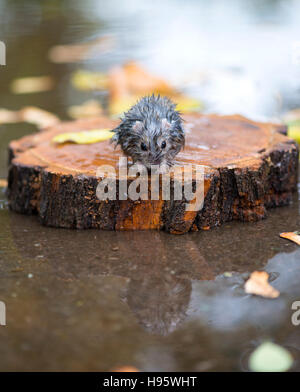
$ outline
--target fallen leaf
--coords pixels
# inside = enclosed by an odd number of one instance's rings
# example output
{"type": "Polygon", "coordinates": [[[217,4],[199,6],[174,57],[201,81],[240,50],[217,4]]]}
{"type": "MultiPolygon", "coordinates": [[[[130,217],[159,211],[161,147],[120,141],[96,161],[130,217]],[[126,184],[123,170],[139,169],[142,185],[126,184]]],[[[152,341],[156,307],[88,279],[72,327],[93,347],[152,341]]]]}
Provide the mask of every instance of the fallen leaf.
{"type": "Polygon", "coordinates": [[[109,129],[96,129],[94,130],[84,131],[80,132],[66,133],[60,134],[54,137],[52,140],[54,143],[63,144],[61,143],[72,142],[78,144],[91,144],[100,142],[108,140],[112,138],[113,134],[113,132],[109,129]]]}
{"type": "Polygon", "coordinates": [[[115,372],[139,372],[139,371],[136,367],[130,366],[121,366],[123,367],[116,368],[111,371],[115,372]]]}
{"type": "Polygon", "coordinates": [[[252,294],[260,296],[267,298],[275,298],[279,297],[280,293],[280,292],[271,286],[268,282],[269,275],[267,272],[263,271],[254,271],[246,282],[244,287],[247,294],[252,294]]]}
{"type": "Polygon", "coordinates": [[[266,342],[257,347],[250,356],[249,361],[249,367],[251,371],[258,372],[285,372],[289,370],[292,366],[294,361],[292,356],[289,351],[282,347],[278,345],[271,342],[266,342]]]}
{"type": "Polygon", "coordinates": [[[71,83],[73,87],[79,90],[87,91],[92,90],[100,90],[107,89],[108,87],[108,80],[107,75],[103,74],[105,73],[87,71],[81,70],[77,70],[79,71],[74,72],[71,77],[71,83]]]}
{"type": "Polygon", "coordinates": [[[103,109],[99,102],[96,100],[90,100],[85,102],[81,105],[75,105],[68,108],[68,115],[72,118],[74,119],[83,118],[93,117],[101,115],[103,113],[103,109]]]}
{"type": "Polygon", "coordinates": [[[57,63],[66,63],[75,62],[83,60],[91,59],[96,57],[111,50],[114,44],[114,38],[111,36],[104,36],[87,42],[79,44],[63,45],[58,45],[51,48],[48,53],[48,57],[52,62],[57,63]]]}
{"type": "Polygon", "coordinates": [[[37,125],[40,129],[42,128],[46,128],[55,125],[60,122],[60,119],[55,115],[51,113],[36,107],[25,107],[19,111],[20,121],[28,122],[37,125]]]}
{"type": "Polygon", "coordinates": [[[285,232],[280,234],[280,237],[291,240],[292,241],[298,244],[299,246],[300,244],[300,232],[285,232]]]}
{"type": "Polygon", "coordinates": [[[9,123],[15,123],[19,122],[19,119],[18,112],[14,111],[12,111],[5,109],[0,109],[0,124],[9,123]]]}
{"type": "Polygon", "coordinates": [[[51,90],[54,86],[54,81],[52,77],[50,76],[40,76],[38,77],[26,77],[17,79],[13,81],[11,85],[11,89],[12,93],[17,94],[24,94],[42,92],[51,90]]]}
{"type": "Polygon", "coordinates": [[[0,188],[6,188],[8,184],[7,180],[5,179],[0,179],[0,188]]]}

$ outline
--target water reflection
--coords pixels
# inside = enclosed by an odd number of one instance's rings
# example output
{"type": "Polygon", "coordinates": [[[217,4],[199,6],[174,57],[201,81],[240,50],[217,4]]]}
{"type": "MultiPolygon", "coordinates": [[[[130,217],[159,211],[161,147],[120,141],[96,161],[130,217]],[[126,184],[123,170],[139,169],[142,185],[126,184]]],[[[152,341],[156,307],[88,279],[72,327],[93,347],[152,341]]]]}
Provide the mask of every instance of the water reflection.
{"type": "MultiPolygon", "coordinates": [[[[286,307],[286,300],[272,301],[260,308],[260,299],[248,298],[243,291],[244,280],[251,270],[265,268],[270,269],[269,265],[274,265],[272,260],[267,264],[269,257],[286,248],[294,249],[294,245],[273,237],[264,240],[265,252],[256,260],[257,240],[260,236],[261,229],[268,227],[266,222],[256,223],[256,228],[234,225],[229,231],[226,227],[193,235],[181,236],[174,236],[159,232],[111,232],[59,230],[41,227],[34,217],[26,217],[16,214],[10,214],[11,241],[9,247],[14,249],[13,254],[23,259],[22,266],[24,273],[29,272],[39,275],[42,281],[46,278],[45,274],[66,281],[79,281],[88,277],[101,277],[117,276],[125,279],[118,294],[120,299],[126,304],[141,326],[150,333],[161,335],[169,335],[187,320],[197,319],[204,323],[212,324],[216,329],[239,328],[243,324],[251,324],[253,320],[261,318],[261,322],[267,326],[274,322],[274,317],[280,322],[278,316],[286,307]],[[237,248],[233,249],[232,237],[236,231],[240,236],[237,248]],[[231,279],[222,277],[223,272],[234,271],[231,279]],[[280,246],[276,250],[272,246],[273,240],[280,246]],[[219,256],[218,252],[223,252],[223,259],[219,256]],[[250,248],[251,236],[254,247],[250,248]],[[245,235],[248,242],[242,242],[245,235]]],[[[277,279],[275,283],[284,282],[283,292],[289,288],[287,294],[296,296],[298,292],[295,284],[288,285],[288,273],[294,280],[299,278],[295,263],[299,253],[294,258],[287,257],[287,261],[281,264],[282,256],[278,255],[278,263],[270,270],[277,279]],[[294,292],[290,291],[293,286],[294,292]]],[[[271,227],[275,231],[279,229],[271,227]]]]}

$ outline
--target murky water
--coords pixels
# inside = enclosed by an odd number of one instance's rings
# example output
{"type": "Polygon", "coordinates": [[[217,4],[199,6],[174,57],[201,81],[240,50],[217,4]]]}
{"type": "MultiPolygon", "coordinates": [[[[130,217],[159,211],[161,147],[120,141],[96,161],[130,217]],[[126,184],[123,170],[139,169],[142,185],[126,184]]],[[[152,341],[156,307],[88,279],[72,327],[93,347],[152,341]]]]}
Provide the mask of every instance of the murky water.
{"type": "MultiPolygon", "coordinates": [[[[279,238],[278,233],[299,229],[299,204],[297,194],[291,206],[271,211],[267,220],[249,224],[234,222],[208,232],[194,233],[179,237],[157,232],[138,232],[118,233],[94,231],[70,231],[42,227],[35,217],[22,216],[8,211],[3,191],[0,196],[0,300],[7,304],[7,327],[0,327],[0,370],[81,370],[102,371],[125,365],[132,365],[142,370],[192,370],[196,371],[247,370],[247,355],[262,341],[269,339],[288,348],[295,358],[294,370],[300,370],[300,328],[291,324],[291,303],[300,299],[300,249],[294,244],[279,238]],[[270,272],[273,286],[282,291],[278,300],[267,300],[244,294],[243,285],[250,272],[258,269],[270,272]]],[[[225,111],[239,111],[238,92],[228,95],[229,103],[224,99],[224,88],[230,80],[244,87],[248,76],[263,72],[271,63],[281,70],[259,93],[259,101],[251,106],[251,95],[248,89],[246,106],[258,115],[275,116],[279,110],[271,97],[286,78],[287,82],[281,92],[283,99],[282,108],[297,106],[297,69],[292,75],[284,63],[280,43],[261,58],[265,43],[260,42],[255,59],[259,63],[255,68],[241,49],[243,39],[255,31],[258,36],[251,36],[250,41],[257,44],[260,31],[281,33],[296,40],[299,35],[292,13],[299,8],[293,1],[228,2],[224,2],[174,1],[159,2],[129,1],[122,5],[115,1],[30,1],[22,2],[1,0],[0,5],[0,39],[7,44],[7,66],[0,68],[0,107],[17,109],[25,105],[37,105],[66,119],[66,107],[95,95],[105,102],[105,94],[80,93],[70,88],[69,79],[72,71],[79,68],[106,70],[112,65],[131,58],[137,59],[164,74],[172,61],[170,78],[183,81],[187,69],[211,66],[215,73],[217,63],[222,70],[212,81],[216,89],[189,89],[207,100],[207,110],[218,110],[226,102],[225,111]],[[70,65],[50,63],[47,59],[47,50],[54,44],[76,42],[107,33],[114,35],[117,44],[112,53],[100,56],[92,61],[70,65]],[[15,77],[53,74],[58,82],[56,89],[47,93],[15,96],[9,93],[9,84],[15,77]],[[223,62],[215,56],[221,44],[220,37],[227,43],[232,42],[233,29],[229,29],[229,21],[238,18],[237,27],[244,33],[232,46],[223,62]],[[194,61],[178,61],[178,52],[188,59],[196,41],[203,50],[194,53],[194,61]],[[188,29],[176,28],[176,22],[192,20],[188,29]],[[207,58],[203,54],[211,44],[215,58],[207,58]],[[201,46],[197,40],[205,31],[206,46],[201,46]],[[188,46],[182,49],[187,36],[191,37],[188,46]],[[234,65],[241,70],[237,74],[232,71],[234,65]],[[177,39],[180,51],[173,50],[177,39]],[[215,102],[209,100],[215,90],[215,102]],[[269,61],[263,68],[260,61],[269,61]],[[224,81],[224,72],[231,77],[224,81]]],[[[26,124],[0,126],[0,178],[7,177],[7,145],[10,140],[35,131],[34,127],[26,124]]]]}

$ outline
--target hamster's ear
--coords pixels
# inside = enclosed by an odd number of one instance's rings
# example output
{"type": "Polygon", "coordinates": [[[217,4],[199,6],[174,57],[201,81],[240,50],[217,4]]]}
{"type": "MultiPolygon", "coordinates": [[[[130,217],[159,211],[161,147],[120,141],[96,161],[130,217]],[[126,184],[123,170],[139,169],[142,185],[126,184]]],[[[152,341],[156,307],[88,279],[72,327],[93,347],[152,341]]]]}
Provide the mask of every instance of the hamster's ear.
{"type": "Polygon", "coordinates": [[[132,128],[133,131],[137,133],[140,133],[143,129],[143,123],[140,121],[136,121],[132,128]]]}
{"type": "Polygon", "coordinates": [[[162,120],[162,129],[165,130],[169,130],[171,129],[171,125],[166,118],[162,120]]]}

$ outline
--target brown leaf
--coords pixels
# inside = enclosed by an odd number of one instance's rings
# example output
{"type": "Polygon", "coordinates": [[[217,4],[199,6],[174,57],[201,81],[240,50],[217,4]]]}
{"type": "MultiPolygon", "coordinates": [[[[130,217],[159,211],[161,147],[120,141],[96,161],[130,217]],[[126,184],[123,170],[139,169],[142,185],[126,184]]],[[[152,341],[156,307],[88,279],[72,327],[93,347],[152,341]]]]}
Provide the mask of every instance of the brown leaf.
{"type": "Polygon", "coordinates": [[[291,240],[292,241],[298,244],[299,246],[300,244],[300,234],[299,236],[298,232],[285,232],[280,234],[280,237],[291,240]]]}
{"type": "Polygon", "coordinates": [[[271,286],[268,282],[269,275],[267,272],[263,271],[254,271],[246,282],[244,287],[247,294],[252,294],[260,296],[267,298],[275,298],[279,297],[280,293],[280,292],[271,286]]]}

